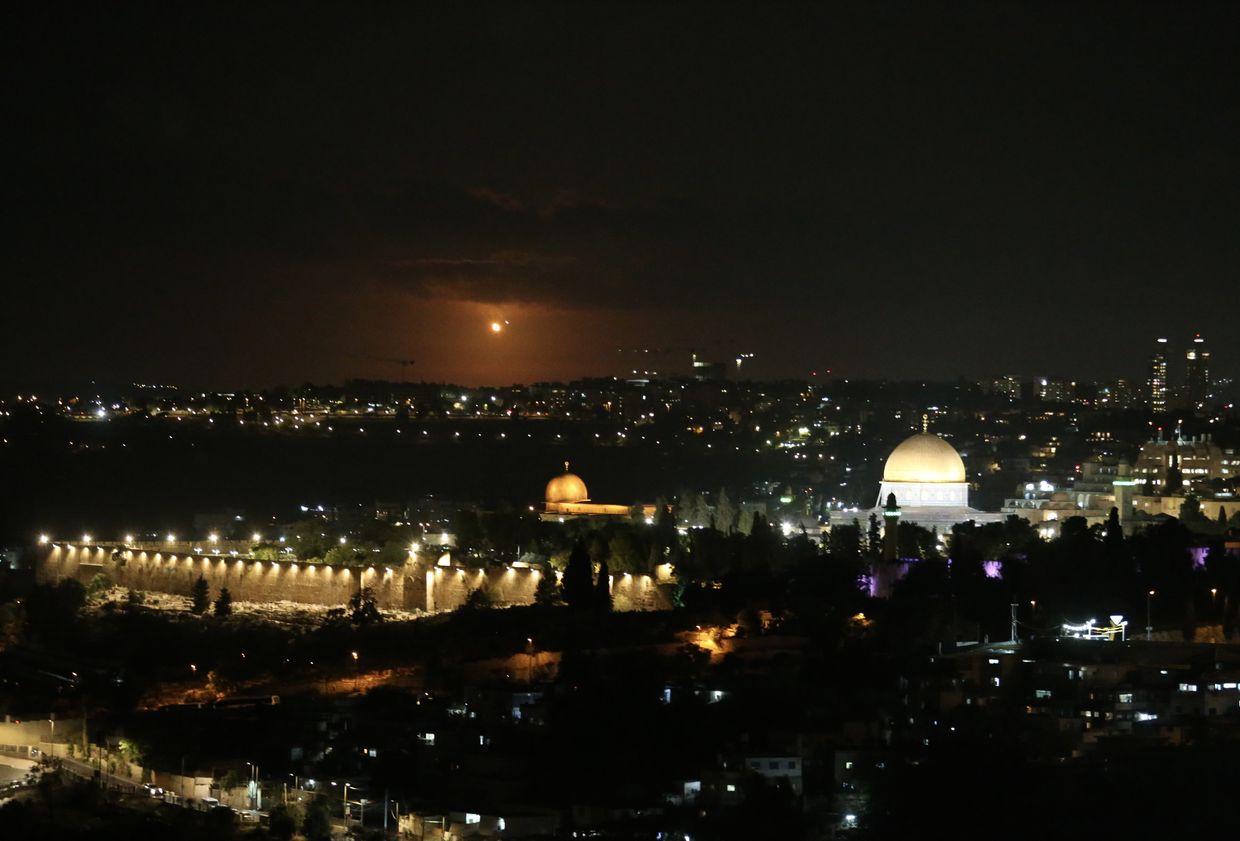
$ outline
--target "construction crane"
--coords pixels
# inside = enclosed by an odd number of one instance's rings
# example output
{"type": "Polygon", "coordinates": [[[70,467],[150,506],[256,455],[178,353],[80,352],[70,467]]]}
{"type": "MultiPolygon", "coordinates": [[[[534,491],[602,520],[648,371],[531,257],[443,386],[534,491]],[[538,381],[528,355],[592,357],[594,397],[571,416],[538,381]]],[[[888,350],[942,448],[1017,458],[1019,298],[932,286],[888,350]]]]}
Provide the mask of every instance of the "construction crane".
{"type": "Polygon", "coordinates": [[[355,353],[351,355],[359,358],[400,365],[401,375],[401,384],[407,383],[407,369],[414,364],[416,360],[411,359],[380,357],[371,355],[355,353]]]}
{"type": "Polygon", "coordinates": [[[415,363],[415,359],[395,359],[390,358],[381,360],[391,363],[399,364],[401,372],[401,383],[404,384],[407,382],[407,371],[409,367],[415,363]]]}

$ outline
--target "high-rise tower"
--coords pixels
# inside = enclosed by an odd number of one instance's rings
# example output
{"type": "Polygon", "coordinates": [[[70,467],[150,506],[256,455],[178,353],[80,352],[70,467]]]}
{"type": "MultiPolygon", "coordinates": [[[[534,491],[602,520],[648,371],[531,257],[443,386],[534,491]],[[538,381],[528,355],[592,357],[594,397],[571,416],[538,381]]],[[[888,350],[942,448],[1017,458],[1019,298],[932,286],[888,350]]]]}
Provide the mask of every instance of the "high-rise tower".
{"type": "Polygon", "coordinates": [[[1167,409],[1168,387],[1168,377],[1167,338],[1157,338],[1157,347],[1150,359],[1148,381],[1148,400],[1151,411],[1156,414],[1164,413],[1167,409]]]}
{"type": "Polygon", "coordinates": [[[1186,365],[1185,396],[1190,409],[1199,408],[1209,396],[1209,389],[1210,385],[1209,374],[1210,351],[1205,347],[1204,340],[1198,332],[1194,337],[1186,352],[1186,365]]]}

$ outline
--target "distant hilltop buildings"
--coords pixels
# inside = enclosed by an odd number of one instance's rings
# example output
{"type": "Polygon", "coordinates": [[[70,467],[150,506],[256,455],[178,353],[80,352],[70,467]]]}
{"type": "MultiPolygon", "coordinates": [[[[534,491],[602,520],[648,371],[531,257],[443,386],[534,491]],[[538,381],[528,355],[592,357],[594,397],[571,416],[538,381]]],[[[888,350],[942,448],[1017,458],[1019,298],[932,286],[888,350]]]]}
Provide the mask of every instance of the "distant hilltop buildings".
{"type": "MultiPolygon", "coordinates": [[[[1023,497],[1006,500],[1001,513],[1018,515],[1036,524],[1044,524],[1074,516],[1084,517],[1091,524],[1105,524],[1112,507],[1116,508],[1121,524],[1127,529],[1158,516],[1181,517],[1190,495],[1198,501],[1198,513],[1207,518],[1228,520],[1240,510],[1240,503],[1227,488],[1240,472],[1240,450],[1221,446],[1205,435],[1184,438],[1178,433],[1169,441],[1160,436],[1142,446],[1134,464],[1116,456],[1095,456],[1081,463],[1081,472],[1070,489],[1042,489],[1029,484],[1023,497]]],[[[1051,536],[1054,530],[1045,530],[1044,536],[1051,536]]]]}
{"type": "Polygon", "coordinates": [[[1163,336],[1156,340],[1156,347],[1149,360],[1147,386],[1147,404],[1153,414],[1161,414],[1171,409],[1182,408],[1194,411],[1200,409],[1211,396],[1210,360],[1211,354],[1201,334],[1197,332],[1184,350],[1184,377],[1178,392],[1173,389],[1169,374],[1170,364],[1169,340],[1163,336]]]}
{"type": "Polygon", "coordinates": [[[1211,352],[1201,333],[1195,333],[1183,348],[1183,368],[1178,368],[1174,361],[1179,351],[1167,337],[1159,337],[1145,364],[1144,380],[1135,382],[1123,378],[1104,383],[1091,383],[1056,377],[1026,377],[1007,375],[983,380],[978,384],[985,392],[1017,401],[1038,401],[1046,403],[1084,403],[1107,409],[1129,410],[1146,409],[1156,416],[1178,410],[1197,412],[1207,408],[1207,404],[1216,397],[1217,377],[1211,375],[1211,352]]]}

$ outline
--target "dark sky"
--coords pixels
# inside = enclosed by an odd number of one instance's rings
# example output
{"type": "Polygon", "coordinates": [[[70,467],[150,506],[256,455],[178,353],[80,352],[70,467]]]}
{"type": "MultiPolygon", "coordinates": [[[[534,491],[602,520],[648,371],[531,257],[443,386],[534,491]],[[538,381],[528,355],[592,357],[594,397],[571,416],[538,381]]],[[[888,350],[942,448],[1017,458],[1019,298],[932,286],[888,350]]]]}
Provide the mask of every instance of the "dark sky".
{"type": "Polygon", "coordinates": [[[236,386],[400,375],[384,358],[417,358],[411,377],[492,384],[623,372],[630,360],[617,347],[667,348],[660,365],[682,364],[688,347],[722,358],[756,352],[755,376],[804,376],[816,368],[855,377],[950,377],[1005,372],[1093,377],[1136,376],[1155,335],[1207,335],[1220,368],[1234,369],[1240,348],[1240,4],[753,4],[597,4],[90,4],[6,6],[8,198],[2,376],[8,380],[83,378],[236,386]]]}

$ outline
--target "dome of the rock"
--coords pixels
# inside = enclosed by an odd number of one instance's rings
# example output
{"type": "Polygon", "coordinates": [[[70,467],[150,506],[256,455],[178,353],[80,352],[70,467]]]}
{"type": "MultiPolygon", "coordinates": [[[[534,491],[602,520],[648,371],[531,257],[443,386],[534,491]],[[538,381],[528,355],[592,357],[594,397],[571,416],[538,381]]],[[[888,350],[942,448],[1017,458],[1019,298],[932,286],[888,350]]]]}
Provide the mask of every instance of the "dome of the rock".
{"type": "Polygon", "coordinates": [[[952,446],[939,436],[925,432],[908,437],[896,447],[887,460],[883,475],[883,482],[916,483],[958,483],[966,481],[965,466],[960,456],[952,446]]]}

